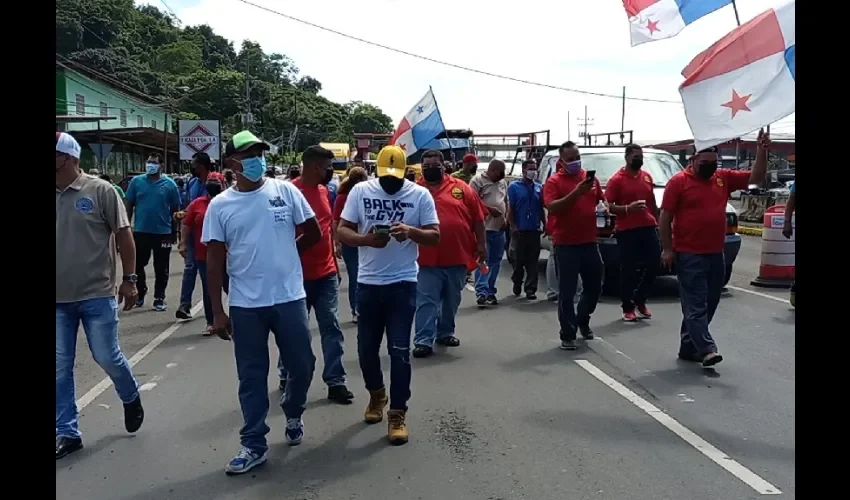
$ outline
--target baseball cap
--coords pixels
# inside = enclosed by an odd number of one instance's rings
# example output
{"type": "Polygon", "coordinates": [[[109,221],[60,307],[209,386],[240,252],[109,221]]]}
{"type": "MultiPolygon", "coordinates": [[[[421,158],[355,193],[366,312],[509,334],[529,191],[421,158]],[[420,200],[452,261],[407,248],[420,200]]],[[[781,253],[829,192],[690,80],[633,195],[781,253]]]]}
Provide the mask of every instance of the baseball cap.
{"type": "Polygon", "coordinates": [[[225,177],[220,173],[216,172],[212,172],[208,174],[207,178],[207,182],[211,181],[209,180],[214,180],[218,181],[223,185],[226,181],[225,182],[225,177]]]}
{"type": "Polygon", "coordinates": [[[462,163],[478,163],[478,159],[476,155],[471,153],[464,155],[462,159],[462,163]]]}
{"type": "Polygon", "coordinates": [[[404,178],[407,169],[406,160],[406,155],[403,149],[394,145],[388,145],[381,149],[377,156],[376,165],[376,169],[378,177],[387,175],[399,178],[404,178]]]}
{"type": "Polygon", "coordinates": [[[269,150],[270,146],[258,138],[247,129],[236,134],[232,137],[230,142],[233,144],[234,151],[242,151],[256,144],[261,144],[263,150],[269,150]]]}
{"type": "Polygon", "coordinates": [[[56,132],[56,152],[67,154],[79,160],[81,153],[81,148],[78,142],[69,134],[62,132],[56,132]]]}

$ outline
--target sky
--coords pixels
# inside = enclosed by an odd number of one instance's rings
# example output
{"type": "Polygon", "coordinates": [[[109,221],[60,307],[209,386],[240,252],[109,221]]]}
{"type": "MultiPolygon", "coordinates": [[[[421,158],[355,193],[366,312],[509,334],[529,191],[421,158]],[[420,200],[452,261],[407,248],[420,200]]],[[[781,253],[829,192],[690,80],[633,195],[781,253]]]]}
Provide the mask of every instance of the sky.
{"type": "MultiPolygon", "coordinates": [[[[675,38],[630,47],[628,20],[621,0],[527,0],[503,3],[500,8],[491,0],[249,0],[255,4],[347,34],[423,56],[492,73],[556,86],[620,96],[625,85],[627,97],[677,101],[673,104],[626,100],[624,123],[626,130],[634,130],[635,141],[658,142],[692,138],[680,100],[681,70],[699,53],[737,26],[732,7],[723,8],[689,26],[675,38]]],[[[590,134],[621,130],[622,100],[580,94],[498,79],[410,57],[310,27],[235,0],[136,0],[136,4],[150,4],[168,12],[167,6],[184,25],[207,24],[238,47],[245,38],[260,43],[264,51],[284,54],[292,59],[303,75],[315,77],[323,84],[322,96],[340,103],[356,100],[377,105],[397,123],[431,86],[447,129],[470,129],[477,134],[514,134],[551,129],[551,141],[576,140],[587,110],[590,134]]],[[[782,0],[737,0],[742,24],[782,0]]],[[[775,135],[795,133],[794,113],[771,127],[775,135]]]]}

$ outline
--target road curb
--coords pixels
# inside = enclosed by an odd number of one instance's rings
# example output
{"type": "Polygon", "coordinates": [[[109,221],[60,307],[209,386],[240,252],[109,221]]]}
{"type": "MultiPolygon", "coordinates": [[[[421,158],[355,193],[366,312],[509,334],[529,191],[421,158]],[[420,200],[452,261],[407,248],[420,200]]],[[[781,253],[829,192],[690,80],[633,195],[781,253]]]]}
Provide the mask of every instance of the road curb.
{"type": "Polygon", "coordinates": [[[739,226],[738,229],[738,233],[744,235],[761,237],[763,232],[763,228],[759,227],[739,226]]]}

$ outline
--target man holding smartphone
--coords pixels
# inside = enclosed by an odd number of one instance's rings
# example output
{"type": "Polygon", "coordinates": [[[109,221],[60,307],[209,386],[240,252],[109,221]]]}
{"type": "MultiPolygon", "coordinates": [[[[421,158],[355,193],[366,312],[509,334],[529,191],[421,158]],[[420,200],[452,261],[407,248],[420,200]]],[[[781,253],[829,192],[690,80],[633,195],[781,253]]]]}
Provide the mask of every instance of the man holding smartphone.
{"type": "Polygon", "coordinates": [[[392,444],[405,444],[409,438],[406,422],[411,379],[410,350],[412,328],[416,306],[418,245],[437,246],[440,240],[439,222],[433,198],[427,189],[406,179],[406,154],[399,146],[387,146],[379,152],[376,166],[378,178],[360,182],[349,192],[341,217],[337,235],[340,243],[359,248],[357,303],[359,316],[358,325],[358,356],[365,384],[371,396],[363,417],[366,423],[372,424],[382,422],[384,409],[389,401],[390,408],[387,414],[389,439],[392,444]],[[380,359],[380,347],[386,333],[390,360],[390,393],[388,399],[380,359]]]}
{"type": "Polygon", "coordinates": [[[643,169],[643,152],[641,147],[635,144],[628,144],[625,149],[626,164],[608,180],[605,196],[609,204],[609,211],[616,215],[615,224],[617,243],[620,251],[621,277],[620,290],[624,321],[631,322],[651,318],[651,313],[645,304],[660,263],[661,249],[656,229],[657,223],[656,215],[658,211],[653,189],[654,182],[650,174],[643,169]]]}
{"type": "Polygon", "coordinates": [[[596,208],[603,199],[601,186],[595,178],[595,171],[582,170],[580,153],[574,141],[567,141],[560,146],[557,172],[548,179],[544,187],[543,200],[549,215],[548,228],[552,237],[559,278],[558,311],[560,330],[561,350],[576,350],[576,334],[580,333],[585,340],[593,339],[593,333],[589,325],[591,315],[596,308],[602,285],[603,264],[597,241],[596,208]],[[580,276],[583,286],[583,291],[576,310],[573,300],[580,276]]]}

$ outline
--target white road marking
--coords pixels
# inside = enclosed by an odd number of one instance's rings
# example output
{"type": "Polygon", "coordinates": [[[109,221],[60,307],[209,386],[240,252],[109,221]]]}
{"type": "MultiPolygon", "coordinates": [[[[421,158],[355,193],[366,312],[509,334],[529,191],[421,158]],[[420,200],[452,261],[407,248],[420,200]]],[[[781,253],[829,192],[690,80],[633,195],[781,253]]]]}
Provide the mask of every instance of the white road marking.
{"type": "MultiPolygon", "coordinates": [[[[129,359],[129,364],[131,368],[137,364],[154,350],[158,346],[177,331],[186,321],[177,321],[169,327],[150,342],[129,359]]],[[[77,400],[76,404],[80,412],[107,389],[112,386],[112,380],[108,377],[106,377],[77,400]]],[[[190,309],[193,316],[199,313],[204,305],[200,302],[190,309]]]]}
{"type": "Polygon", "coordinates": [[[471,284],[466,284],[465,287],[466,290],[474,293],[475,291],[475,289],[473,285],[471,284]]]}
{"type": "Polygon", "coordinates": [[[762,495],[778,495],[783,494],[780,490],[751,471],[715,447],[652,404],[615,380],[587,360],[574,360],[580,367],[634,405],[724,469],[762,495]]]}
{"type": "Polygon", "coordinates": [[[767,294],[755,291],[740,287],[729,285],[727,285],[727,288],[737,291],[746,293],[764,298],[786,304],[790,307],[790,303],[788,299],[786,299],[767,294]]]}
{"type": "Polygon", "coordinates": [[[166,363],[166,368],[172,368],[177,366],[179,364],[172,362],[167,364],[166,363]]]}
{"type": "Polygon", "coordinates": [[[157,382],[150,382],[143,384],[137,389],[141,392],[149,391],[153,389],[157,386],[157,382]]]}

